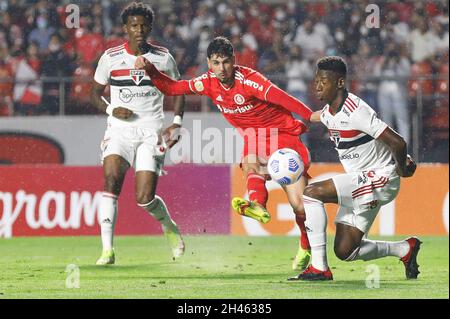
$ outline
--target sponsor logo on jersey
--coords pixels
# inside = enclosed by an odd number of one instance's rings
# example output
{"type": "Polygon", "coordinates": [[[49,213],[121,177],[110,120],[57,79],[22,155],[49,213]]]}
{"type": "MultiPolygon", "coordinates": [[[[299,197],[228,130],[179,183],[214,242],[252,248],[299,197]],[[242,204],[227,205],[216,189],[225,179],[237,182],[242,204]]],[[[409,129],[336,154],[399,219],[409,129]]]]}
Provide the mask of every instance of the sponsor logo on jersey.
{"type": "Polygon", "coordinates": [[[137,85],[141,84],[140,83],[143,79],[145,75],[145,70],[130,70],[130,75],[132,79],[135,83],[137,85]]]}
{"type": "Polygon", "coordinates": [[[202,92],[204,90],[204,86],[202,82],[200,81],[196,81],[195,83],[194,81],[194,85],[195,89],[199,92],[202,92]]]}
{"type": "Polygon", "coordinates": [[[117,51],[119,52],[110,53],[109,55],[110,57],[114,57],[118,55],[124,54],[124,51],[117,51]]]}
{"type": "Polygon", "coordinates": [[[231,109],[223,107],[217,104],[217,106],[220,111],[221,112],[225,114],[239,114],[244,113],[250,110],[255,106],[251,104],[250,104],[240,107],[235,108],[237,109],[231,109]]]}
{"type": "Polygon", "coordinates": [[[243,84],[254,88],[257,89],[257,90],[262,92],[264,90],[264,86],[255,82],[251,80],[246,79],[246,80],[243,81],[243,84]]]}
{"type": "Polygon", "coordinates": [[[218,101],[223,102],[223,99],[220,94],[216,99],[218,101]]]}
{"type": "Polygon", "coordinates": [[[130,89],[124,88],[125,89],[120,89],[119,94],[119,98],[122,102],[127,103],[131,102],[133,99],[134,98],[148,98],[151,96],[155,96],[156,94],[156,92],[149,92],[151,91],[145,92],[139,92],[133,93],[130,89]]]}
{"type": "Polygon", "coordinates": [[[340,156],[340,160],[346,160],[357,159],[361,156],[357,153],[349,153],[351,154],[347,154],[340,156]]]}
{"type": "Polygon", "coordinates": [[[245,99],[242,95],[238,94],[237,93],[234,97],[234,102],[239,105],[241,105],[245,103],[245,99]]]}
{"type": "Polygon", "coordinates": [[[207,79],[208,77],[208,75],[206,74],[202,74],[204,75],[199,76],[194,79],[194,83],[195,82],[207,79]]]}

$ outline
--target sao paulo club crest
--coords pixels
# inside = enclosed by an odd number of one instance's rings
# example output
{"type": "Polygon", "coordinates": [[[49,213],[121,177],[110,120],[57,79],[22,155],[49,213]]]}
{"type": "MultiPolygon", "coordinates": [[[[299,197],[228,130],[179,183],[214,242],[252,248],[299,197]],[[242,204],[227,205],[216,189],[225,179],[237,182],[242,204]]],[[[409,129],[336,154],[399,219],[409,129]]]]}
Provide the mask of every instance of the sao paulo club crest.
{"type": "Polygon", "coordinates": [[[143,79],[145,75],[145,70],[130,70],[130,75],[132,79],[135,83],[137,85],[141,84],[140,83],[143,79]]]}
{"type": "Polygon", "coordinates": [[[332,139],[336,146],[336,148],[339,144],[341,136],[339,131],[331,130],[329,132],[331,140],[332,139]]]}

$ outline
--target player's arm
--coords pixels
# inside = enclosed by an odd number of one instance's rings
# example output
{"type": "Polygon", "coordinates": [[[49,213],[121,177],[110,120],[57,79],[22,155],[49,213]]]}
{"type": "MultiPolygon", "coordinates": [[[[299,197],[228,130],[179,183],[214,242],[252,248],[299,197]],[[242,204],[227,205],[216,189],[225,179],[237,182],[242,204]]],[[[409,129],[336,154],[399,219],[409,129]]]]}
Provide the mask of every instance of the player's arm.
{"type": "Polygon", "coordinates": [[[258,99],[270,102],[271,104],[278,105],[288,110],[301,116],[304,120],[310,121],[311,114],[313,113],[310,108],[299,100],[290,95],[272,83],[266,78],[258,72],[254,72],[248,78],[257,83],[264,88],[261,90],[254,90],[253,95],[258,99]]]}
{"type": "Polygon", "coordinates": [[[172,124],[164,130],[163,134],[167,140],[167,148],[171,148],[180,140],[181,136],[180,130],[182,125],[182,121],[184,113],[184,109],[185,101],[184,95],[180,96],[174,96],[174,119],[172,124]]]}
{"type": "Polygon", "coordinates": [[[405,141],[402,137],[389,127],[388,127],[379,135],[378,139],[388,146],[391,151],[397,166],[397,172],[400,176],[405,177],[409,177],[413,175],[416,169],[416,164],[412,158],[407,154],[407,145],[405,141]]]}
{"type": "Polygon", "coordinates": [[[150,77],[152,81],[158,89],[165,95],[172,96],[178,95],[195,94],[191,90],[189,86],[189,81],[185,80],[175,80],[161,72],[149,61],[140,55],[135,62],[135,69],[144,69],[150,77]]]}
{"type": "Polygon", "coordinates": [[[132,111],[126,108],[122,107],[114,107],[107,103],[102,97],[102,95],[106,86],[98,83],[94,80],[92,87],[90,100],[92,105],[101,111],[120,119],[127,119],[134,115],[132,111]]]}
{"type": "Polygon", "coordinates": [[[92,87],[91,94],[90,98],[92,105],[99,109],[100,111],[105,112],[109,115],[116,117],[120,119],[126,119],[130,118],[133,114],[133,112],[123,107],[110,105],[103,97],[102,95],[106,86],[108,83],[111,67],[109,63],[108,57],[105,52],[101,57],[96,68],[94,76],[94,81],[92,87]]]}
{"type": "Polygon", "coordinates": [[[313,113],[311,109],[301,101],[290,95],[276,86],[272,84],[269,88],[266,95],[266,100],[271,103],[278,105],[284,108],[301,116],[304,120],[310,121],[311,116],[313,113]]]}
{"type": "Polygon", "coordinates": [[[317,111],[312,113],[310,118],[310,122],[321,122],[320,118],[322,111],[320,110],[321,111],[317,111]]]}

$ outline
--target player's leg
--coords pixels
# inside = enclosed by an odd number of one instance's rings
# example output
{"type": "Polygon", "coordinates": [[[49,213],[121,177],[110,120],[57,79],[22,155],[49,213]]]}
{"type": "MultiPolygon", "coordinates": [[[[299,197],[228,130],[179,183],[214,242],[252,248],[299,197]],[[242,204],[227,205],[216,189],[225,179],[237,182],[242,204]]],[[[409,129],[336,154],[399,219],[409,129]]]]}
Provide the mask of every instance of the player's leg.
{"type": "Polygon", "coordinates": [[[326,242],[327,215],[324,207],[324,203],[338,203],[337,193],[333,180],[329,179],[328,180],[312,183],[305,188],[303,195],[303,203],[305,211],[306,219],[305,223],[309,241],[311,248],[311,265],[302,273],[295,277],[290,278],[289,280],[332,280],[332,275],[327,263],[326,242]]]}
{"type": "Polygon", "coordinates": [[[306,230],[305,223],[306,217],[303,204],[302,195],[305,188],[307,184],[307,180],[305,176],[302,176],[299,181],[293,184],[282,186],[287,195],[289,203],[293,209],[295,216],[296,222],[300,230],[300,237],[298,250],[293,262],[292,266],[293,270],[298,270],[303,271],[309,264],[311,257],[311,249],[307,235],[306,230]]]}
{"type": "Polygon", "coordinates": [[[138,146],[136,153],[136,159],[135,164],[136,176],[135,183],[137,204],[141,207],[148,213],[161,223],[162,229],[170,244],[174,259],[182,256],[185,250],[185,245],[177,225],[170,215],[164,200],[156,194],[158,178],[162,173],[162,167],[164,162],[165,150],[162,146],[157,146],[151,133],[148,137],[148,132],[143,132],[145,142],[138,146]]]}
{"type": "Polygon", "coordinates": [[[126,172],[129,167],[129,163],[122,157],[118,155],[113,154],[106,156],[103,160],[104,182],[104,190],[100,204],[99,210],[101,231],[102,245],[103,247],[101,256],[96,263],[100,265],[110,264],[114,264],[115,260],[113,245],[114,230],[117,218],[118,207],[117,202],[122,186],[126,172]]]}
{"type": "Polygon", "coordinates": [[[419,250],[421,242],[416,238],[412,237],[399,242],[379,241],[375,241],[365,238],[382,205],[388,203],[394,199],[398,192],[400,180],[398,176],[390,176],[385,185],[372,188],[373,182],[369,180],[372,178],[376,181],[382,176],[376,170],[373,176],[362,172],[356,176],[358,178],[349,178],[345,174],[334,177],[333,180],[336,186],[340,191],[340,202],[348,202],[351,200],[352,204],[340,208],[335,220],[336,224],[336,233],[334,249],[337,257],[344,261],[361,260],[366,261],[391,256],[399,257],[405,265],[407,278],[416,278],[419,272],[416,258],[419,250]],[[367,182],[352,188],[346,187],[359,180],[367,182]],[[352,195],[358,193],[358,190],[365,189],[360,195],[352,195]]]}
{"type": "Polygon", "coordinates": [[[421,242],[418,238],[412,237],[406,239],[402,241],[377,241],[364,238],[364,232],[353,226],[340,223],[336,223],[336,236],[334,248],[335,253],[338,258],[344,261],[362,260],[367,261],[390,256],[398,257],[404,264],[407,279],[417,278],[418,273],[417,254],[420,248],[421,242]]]}
{"type": "Polygon", "coordinates": [[[170,244],[172,251],[173,257],[177,258],[183,255],[185,247],[184,243],[177,225],[171,217],[164,201],[161,197],[155,194],[158,180],[158,177],[156,173],[151,171],[136,171],[136,198],[138,205],[142,208],[158,221],[161,223],[162,229],[170,244]]]}
{"type": "Polygon", "coordinates": [[[266,209],[266,205],[268,197],[268,192],[265,185],[266,179],[265,175],[261,170],[261,163],[256,155],[251,154],[244,157],[241,163],[241,165],[245,179],[246,177],[247,191],[249,200],[239,197],[234,197],[232,200],[232,207],[238,214],[252,218],[264,223],[270,222],[270,215],[266,209]]]}

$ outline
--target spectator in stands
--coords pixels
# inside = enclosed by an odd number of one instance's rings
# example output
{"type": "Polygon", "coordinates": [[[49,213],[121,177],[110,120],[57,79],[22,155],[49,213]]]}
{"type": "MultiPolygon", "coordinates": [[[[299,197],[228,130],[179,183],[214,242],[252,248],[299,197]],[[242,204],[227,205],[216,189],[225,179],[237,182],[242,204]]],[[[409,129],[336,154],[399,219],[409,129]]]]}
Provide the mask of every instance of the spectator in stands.
{"type": "Polygon", "coordinates": [[[112,48],[118,46],[122,44],[126,41],[122,26],[120,25],[116,25],[111,28],[111,33],[105,40],[105,48],[112,48]]]}
{"type": "Polygon", "coordinates": [[[407,44],[407,40],[410,32],[409,24],[405,22],[400,20],[398,11],[391,11],[390,14],[389,12],[391,21],[390,22],[392,25],[394,37],[397,43],[403,45],[403,44],[407,44]]]}
{"type": "Polygon", "coordinates": [[[48,16],[47,13],[43,13],[36,17],[36,26],[31,32],[28,37],[28,41],[36,43],[38,46],[39,52],[44,52],[47,50],[51,37],[56,31],[55,27],[49,26],[48,16]]]}
{"type": "Polygon", "coordinates": [[[257,52],[253,50],[249,44],[245,45],[240,36],[239,35],[235,35],[231,37],[231,41],[235,50],[236,64],[244,66],[257,70],[258,68],[258,57],[257,52]]]}
{"type": "Polygon", "coordinates": [[[0,116],[7,116],[13,114],[13,104],[12,100],[13,94],[13,72],[11,67],[8,63],[8,48],[5,46],[0,47],[0,116]]]}
{"type": "Polygon", "coordinates": [[[210,28],[208,29],[213,29],[214,27],[215,21],[214,16],[207,4],[200,4],[196,12],[196,16],[193,18],[190,26],[192,34],[197,34],[201,32],[202,28],[206,26],[210,28]]]}
{"type": "Polygon", "coordinates": [[[14,99],[15,104],[15,115],[32,115],[37,114],[37,108],[41,101],[42,93],[42,85],[40,81],[40,72],[41,62],[39,54],[39,45],[33,42],[27,47],[25,58],[21,59],[17,66],[15,74],[14,99]]]}
{"type": "Polygon", "coordinates": [[[351,59],[351,63],[349,65],[350,73],[354,74],[358,74],[358,78],[353,79],[353,86],[356,93],[374,109],[377,113],[379,112],[378,105],[378,81],[369,78],[375,74],[375,66],[378,64],[381,57],[374,55],[369,44],[364,40],[359,43],[358,54],[354,54],[351,59]]]}
{"type": "Polygon", "coordinates": [[[319,57],[324,55],[327,45],[327,39],[323,32],[319,29],[315,28],[314,21],[308,17],[303,24],[298,27],[294,41],[294,44],[300,46],[303,50],[303,54],[306,59],[311,59],[319,57]]]}
{"type": "Polygon", "coordinates": [[[258,69],[268,78],[281,88],[284,89],[286,84],[286,78],[280,74],[280,70],[284,70],[286,60],[286,56],[288,51],[283,42],[283,37],[281,33],[276,30],[273,35],[272,45],[268,47],[261,46],[262,53],[259,60],[258,65],[258,69]]]}
{"type": "Polygon", "coordinates": [[[436,54],[442,54],[449,50],[449,39],[448,22],[445,28],[445,24],[437,21],[438,20],[433,20],[429,23],[431,24],[431,29],[430,31],[432,35],[433,39],[432,45],[436,54]]]}
{"type": "Polygon", "coordinates": [[[434,48],[432,44],[434,39],[433,34],[429,30],[428,24],[425,18],[419,16],[415,16],[415,26],[414,30],[410,33],[409,40],[409,44],[411,53],[411,57],[413,62],[420,62],[431,57],[434,53],[434,48]]]}
{"type": "Polygon", "coordinates": [[[69,83],[67,82],[63,83],[61,78],[70,77],[74,70],[73,63],[68,56],[64,53],[62,45],[62,39],[59,34],[55,34],[51,37],[47,53],[43,60],[41,70],[41,75],[45,77],[50,77],[54,79],[48,79],[43,84],[43,97],[42,102],[38,109],[38,114],[45,114],[54,115],[59,113],[60,103],[60,89],[64,89],[64,97],[67,97],[69,88],[69,83]]]}
{"type": "Polygon", "coordinates": [[[314,62],[303,57],[301,49],[299,46],[292,46],[289,51],[285,65],[285,73],[287,80],[286,91],[303,102],[308,105],[310,104],[308,94],[308,83],[313,79],[314,75],[314,62]]]}
{"type": "Polygon", "coordinates": [[[102,53],[105,50],[104,45],[105,41],[98,24],[96,25],[95,21],[91,19],[87,19],[85,27],[81,31],[77,36],[76,41],[76,50],[77,54],[83,62],[90,64],[94,64],[98,60],[102,53]]]}
{"type": "Polygon", "coordinates": [[[404,49],[401,49],[392,42],[387,45],[385,57],[381,58],[379,62],[375,67],[374,74],[384,77],[380,82],[378,90],[378,105],[380,113],[380,117],[391,127],[395,127],[409,145],[410,141],[410,115],[409,106],[407,98],[407,89],[405,84],[410,74],[410,64],[409,60],[404,54],[404,49]],[[398,53],[402,50],[402,54],[398,53]]]}

